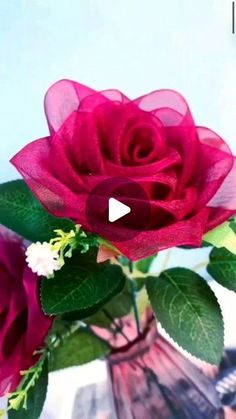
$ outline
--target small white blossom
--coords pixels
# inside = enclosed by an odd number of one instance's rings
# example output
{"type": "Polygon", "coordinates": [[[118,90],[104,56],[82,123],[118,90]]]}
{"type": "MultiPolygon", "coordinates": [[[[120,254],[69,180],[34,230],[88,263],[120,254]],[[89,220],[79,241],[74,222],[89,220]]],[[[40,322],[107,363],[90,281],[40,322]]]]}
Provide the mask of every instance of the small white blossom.
{"type": "Polygon", "coordinates": [[[37,242],[32,244],[27,248],[26,253],[26,262],[33,272],[38,274],[39,276],[43,276],[47,277],[53,275],[54,271],[56,271],[60,269],[62,265],[59,259],[59,255],[57,251],[53,249],[50,244],[46,242],[41,243],[37,242]]]}

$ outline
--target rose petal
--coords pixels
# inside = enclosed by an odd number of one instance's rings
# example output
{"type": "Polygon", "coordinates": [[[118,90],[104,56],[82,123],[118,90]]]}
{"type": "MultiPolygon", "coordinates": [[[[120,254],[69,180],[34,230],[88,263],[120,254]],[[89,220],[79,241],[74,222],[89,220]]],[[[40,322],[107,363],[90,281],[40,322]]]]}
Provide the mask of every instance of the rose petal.
{"type": "Polygon", "coordinates": [[[143,231],[132,240],[117,243],[113,241],[113,245],[123,254],[133,261],[145,258],[162,250],[176,246],[187,245],[199,247],[202,241],[202,237],[205,230],[208,216],[210,210],[206,208],[196,215],[186,220],[177,222],[173,225],[155,230],[149,231],[143,231]]]}
{"type": "Polygon", "coordinates": [[[39,278],[26,267],[25,256],[25,249],[22,248],[22,242],[10,241],[8,236],[7,240],[0,238],[0,268],[1,272],[0,293],[0,397],[6,393],[14,391],[18,385],[22,377],[20,371],[28,369],[37,362],[38,357],[33,353],[43,345],[45,337],[52,323],[52,318],[46,317],[43,313],[39,301],[39,278]],[[34,332],[37,325],[37,333],[34,332]]]}
{"type": "Polygon", "coordinates": [[[76,82],[69,80],[64,79],[57,82],[50,87],[46,93],[44,102],[45,112],[51,134],[58,130],[68,117],[73,111],[77,110],[83,98],[87,96],[92,94],[94,90],[88,87],[76,82]]]}

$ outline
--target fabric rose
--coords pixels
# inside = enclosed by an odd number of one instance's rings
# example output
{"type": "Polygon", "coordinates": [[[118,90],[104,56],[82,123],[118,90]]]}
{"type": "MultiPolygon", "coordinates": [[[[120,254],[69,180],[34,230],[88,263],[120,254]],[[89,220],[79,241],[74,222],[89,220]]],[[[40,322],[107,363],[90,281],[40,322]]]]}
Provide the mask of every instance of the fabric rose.
{"type": "Polygon", "coordinates": [[[22,240],[0,227],[0,396],[15,390],[22,378],[20,371],[29,369],[38,360],[38,356],[35,351],[41,348],[44,342],[44,339],[51,325],[52,320],[44,315],[40,308],[38,293],[39,278],[28,268],[25,262],[25,250],[22,240]]]}
{"type": "MultiPolygon", "coordinates": [[[[180,245],[199,246],[205,233],[223,222],[236,212],[236,169],[235,160],[228,146],[219,135],[207,128],[196,126],[186,101],[180,94],[171,90],[158,90],[134,100],[129,99],[117,90],[97,92],[74,81],[62,80],[53,85],[45,96],[45,109],[50,132],[49,136],[30,143],[13,158],[12,162],[23,176],[29,186],[47,210],[56,216],[69,218],[82,225],[86,231],[91,229],[86,216],[86,202],[89,194],[100,182],[116,176],[134,181],[143,188],[149,201],[151,210],[147,228],[130,240],[111,243],[122,253],[133,260],[146,257],[160,250],[180,245]]],[[[128,225],[126,230],[132,229],[133,225],[128,225]]],[[[133,205],[139,205],[133,198],[133,205]]]]}

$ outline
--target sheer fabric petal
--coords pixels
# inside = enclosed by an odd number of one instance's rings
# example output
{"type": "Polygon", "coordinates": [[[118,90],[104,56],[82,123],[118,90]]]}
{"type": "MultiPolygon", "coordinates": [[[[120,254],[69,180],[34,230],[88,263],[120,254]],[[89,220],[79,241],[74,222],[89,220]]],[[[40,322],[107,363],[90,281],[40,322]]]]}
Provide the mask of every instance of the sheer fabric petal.
{"type": "Polygon", "coordinates": [[[53,85],[46,94],[45,109],[51,136],[30,143],[11,160],[35,194],[48,211],[58,216],[70,218],[88,230],[90,227],[86,218],[86,202],[89,195],[96,185],[103,180],[119,176],[135,181],[146,191],[151,207],[151,215],[147,229],[135,237],[132,242],[115,243],[120,251],[132,259],[141,258],[162,249],[182,244],[198,246],[201,242],[203,234],[223,222],[236,212],[236,167],[235,158],[222,138],[210,129],[196,125],[187,102],[178,92],[170,90],[157,90],[132,101],[116,89],[97,92],[79,83],[68,80],[62,80],[53,85]]]}

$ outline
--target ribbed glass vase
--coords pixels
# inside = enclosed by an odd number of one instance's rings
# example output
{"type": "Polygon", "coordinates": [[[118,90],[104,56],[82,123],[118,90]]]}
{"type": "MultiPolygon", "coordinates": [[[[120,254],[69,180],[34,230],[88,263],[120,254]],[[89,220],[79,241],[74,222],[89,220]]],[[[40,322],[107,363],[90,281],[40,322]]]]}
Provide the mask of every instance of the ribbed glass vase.
{"type": "Polygon", "coordinates": [[[155,321],[149,313],[142,333],[130,342],[114,349],[108,360],[114,398],[114,402],[118,419],[216,419],[224,417],[219,399],[212,383],[205,377],[201,371],[171,345],[158,333],[155,321]]]}
{"type": "Polygon", "coordinates": [[[148,310],[142,320],[139,334],[134,321],[130,316],[124,319],[115,321],[118,332],[109,334],[105,329],[95,328],[96,333],[107,340],[113,349],[107,360],[108,370],[108,381],[91,385],[80,390],[77,396],[73,419],[202,419],[219,419],[224,418],[223,409],[213,384],[195,365],[175,348],[158,333],[157,324],[153,317],[152,312],[148,310]]]}

